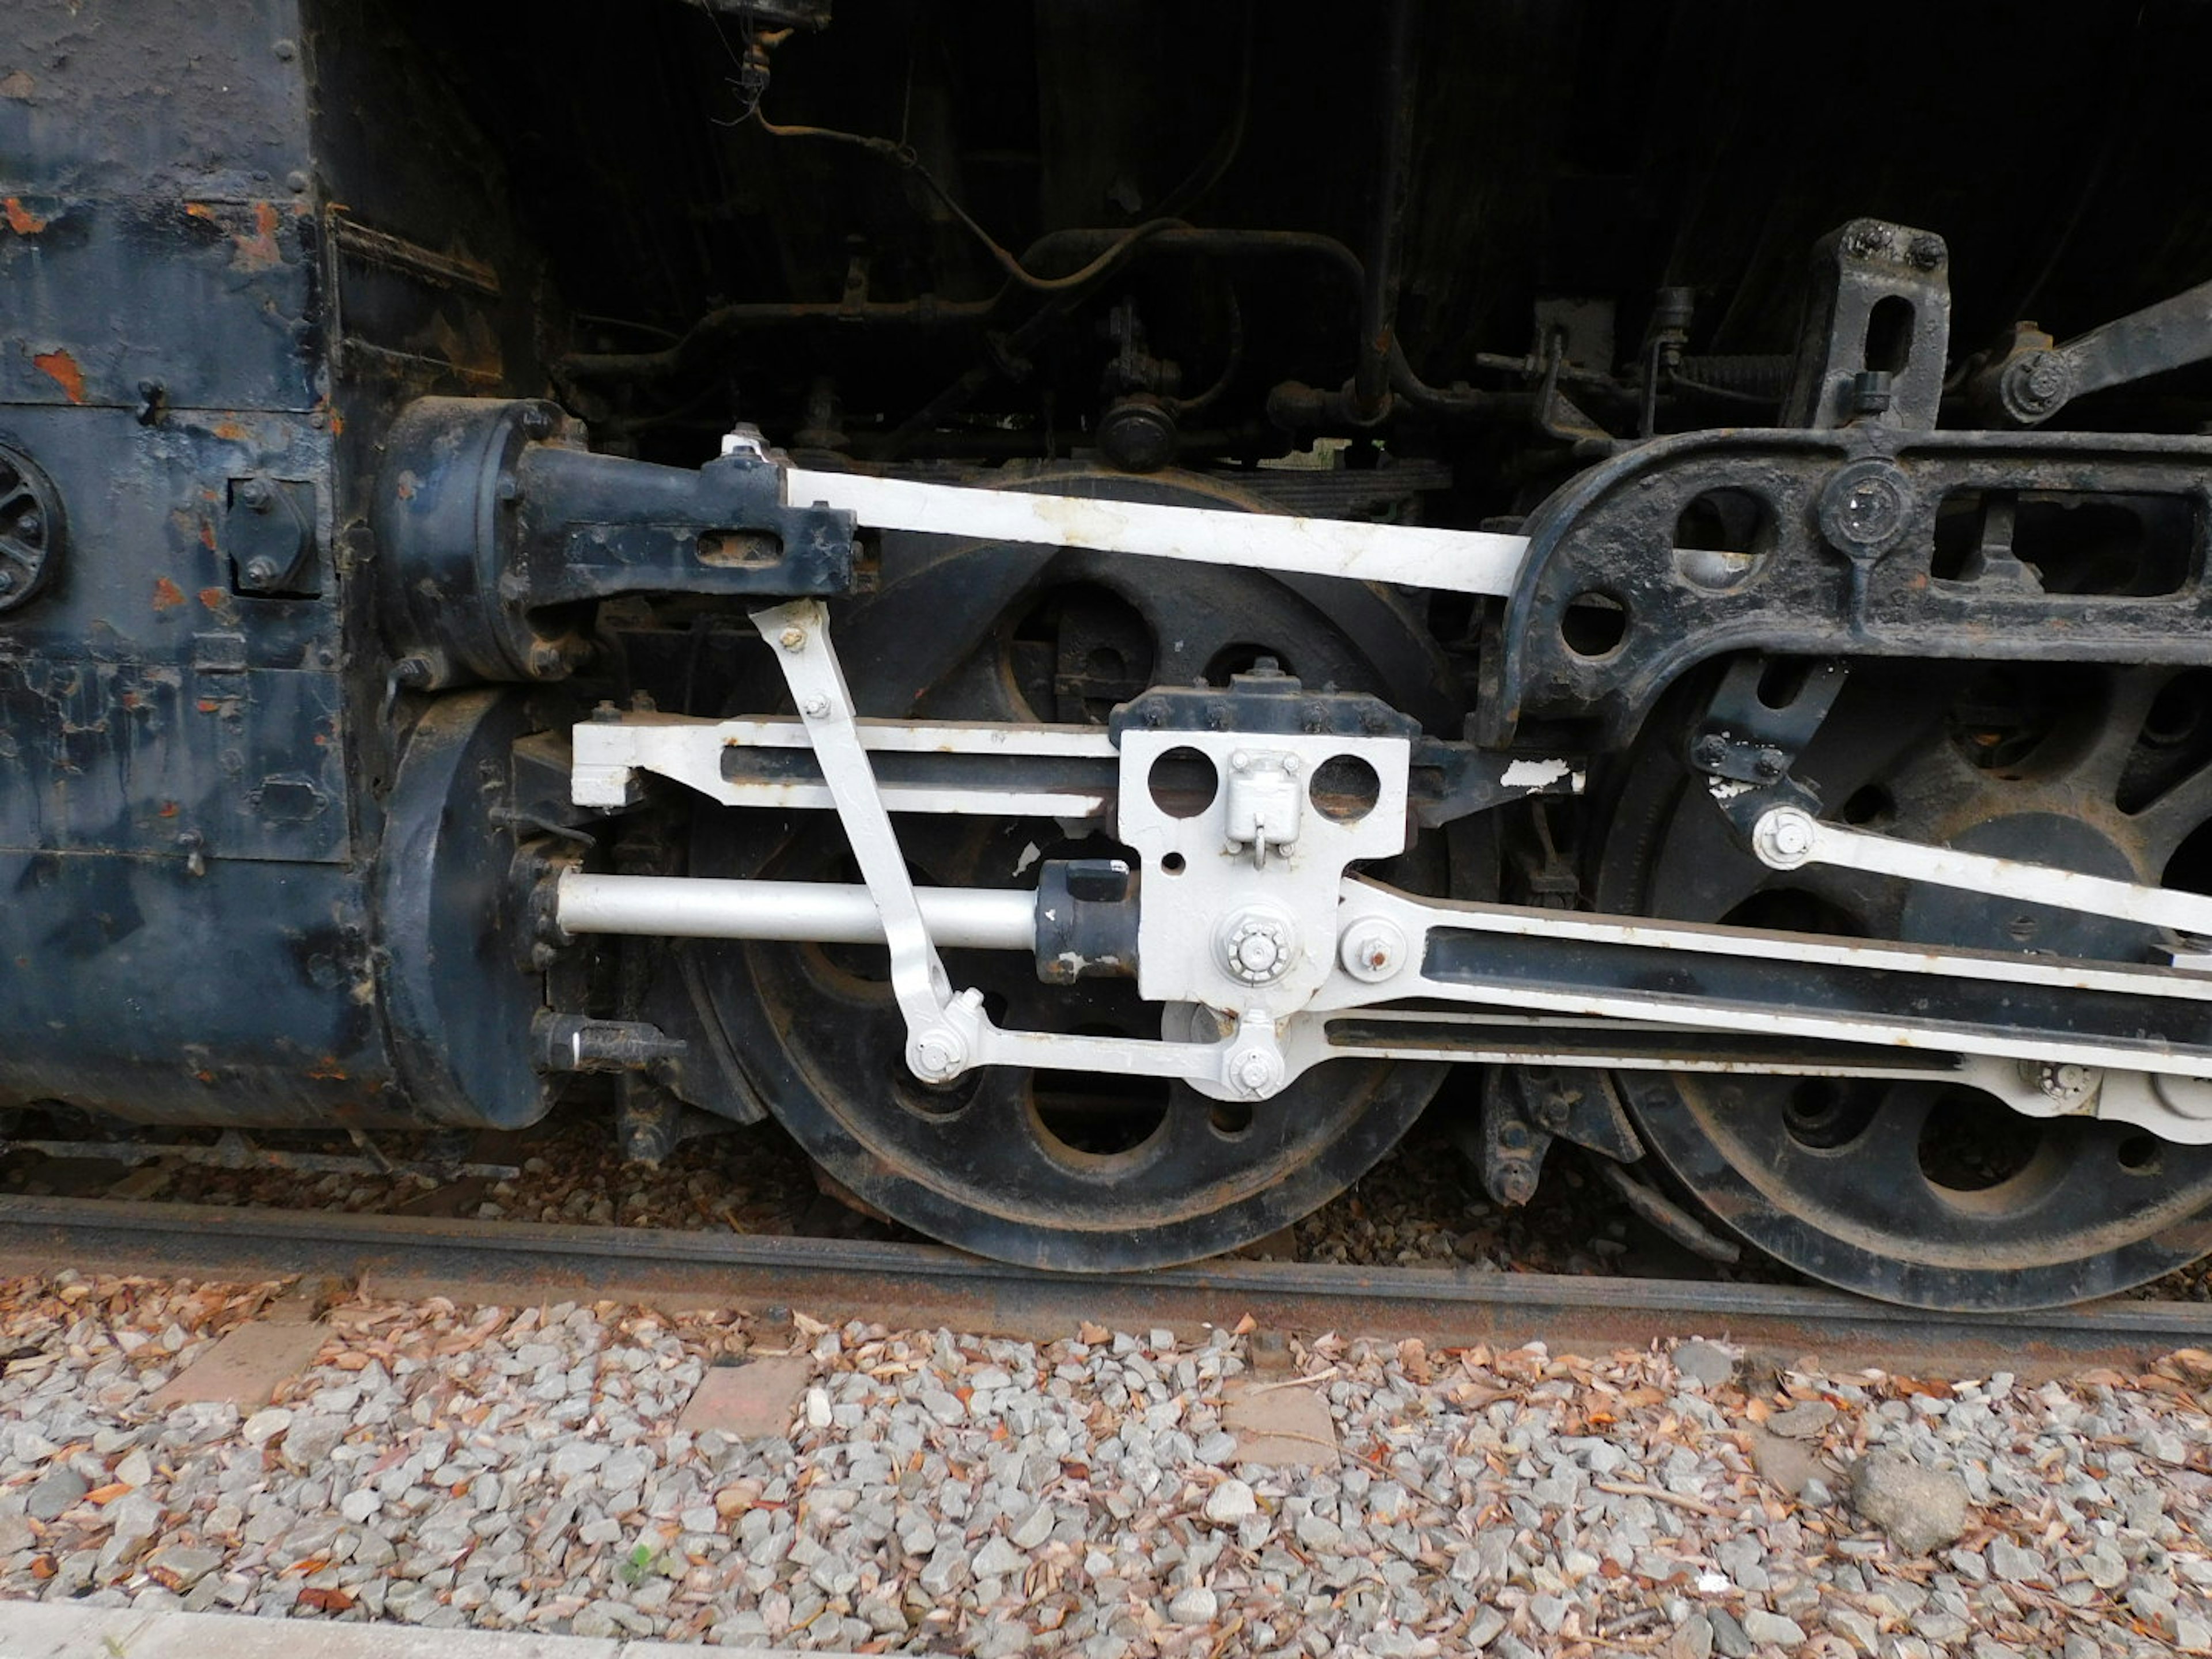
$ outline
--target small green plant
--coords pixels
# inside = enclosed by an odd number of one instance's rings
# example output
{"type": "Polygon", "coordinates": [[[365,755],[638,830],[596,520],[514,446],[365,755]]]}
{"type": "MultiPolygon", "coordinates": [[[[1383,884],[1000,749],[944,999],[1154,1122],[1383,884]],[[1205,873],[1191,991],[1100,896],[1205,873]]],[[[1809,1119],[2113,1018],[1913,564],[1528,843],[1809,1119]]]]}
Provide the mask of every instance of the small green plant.
{"type": "Polygon", "coordinates": [[[647,1544],[641,1542],[623,1559],[618,1568],[619,1574],[626,1586],[635,1589],[653,1571],[659,1562],[659,1553],[647,1544]]]}

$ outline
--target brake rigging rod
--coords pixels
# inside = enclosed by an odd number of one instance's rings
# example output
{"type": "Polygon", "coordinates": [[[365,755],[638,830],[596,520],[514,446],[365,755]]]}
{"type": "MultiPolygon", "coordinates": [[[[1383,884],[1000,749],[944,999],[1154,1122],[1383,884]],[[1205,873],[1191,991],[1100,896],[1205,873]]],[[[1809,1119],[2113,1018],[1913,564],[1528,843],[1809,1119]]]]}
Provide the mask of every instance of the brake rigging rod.
{"type": "Polygon", "coordinates": [[[1799,807],[1783,805],[1768,809],[1753,822],[1750,837],[1753,853],[1767,867],[1784,872],[1814,864],[1940,885],[2144,924],[2191,938],[2212,938],[2212,897],[2167,889],[2147,886],[2021,861],[1844,829],[1820,821],[1799,807]]]}

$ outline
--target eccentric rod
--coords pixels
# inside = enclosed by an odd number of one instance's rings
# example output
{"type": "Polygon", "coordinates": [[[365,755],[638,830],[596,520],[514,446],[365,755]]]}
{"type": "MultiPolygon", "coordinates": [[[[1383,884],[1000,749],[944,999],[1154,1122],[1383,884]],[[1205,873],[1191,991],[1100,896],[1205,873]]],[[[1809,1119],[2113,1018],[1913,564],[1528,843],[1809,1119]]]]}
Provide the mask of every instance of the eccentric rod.
{"type": "MultiPolygon", "coordinates": [[[[556,907],[558,925],[569,933],[847,944],[884,944],[886,937],[877,907],[864,884],[613,875],[571,871],[558,878],[556,907]]],[[[917,889],[923,921],[932,939],[941,948],[1034,951],[1036,933],[1036,895],[1024,890],[917,889]]]]}

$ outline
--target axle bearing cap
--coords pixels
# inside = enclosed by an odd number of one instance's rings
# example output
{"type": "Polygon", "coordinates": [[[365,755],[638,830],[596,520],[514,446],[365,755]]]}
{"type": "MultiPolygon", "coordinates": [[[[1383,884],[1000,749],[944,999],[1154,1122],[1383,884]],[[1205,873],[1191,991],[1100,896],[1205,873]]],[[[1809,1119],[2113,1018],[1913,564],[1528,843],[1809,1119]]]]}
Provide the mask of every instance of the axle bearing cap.
{"type": "Polygon", "coordinates": [[[1295,923],[1286,915],[1276,910],[1252,908],[1235,913],[1221,928],[1217,938],[1218,955],[1224,969],[1233,978],[1247,985],[1271,984],[1282,977],[1298,959],[1298,942],[1295,923]]]}

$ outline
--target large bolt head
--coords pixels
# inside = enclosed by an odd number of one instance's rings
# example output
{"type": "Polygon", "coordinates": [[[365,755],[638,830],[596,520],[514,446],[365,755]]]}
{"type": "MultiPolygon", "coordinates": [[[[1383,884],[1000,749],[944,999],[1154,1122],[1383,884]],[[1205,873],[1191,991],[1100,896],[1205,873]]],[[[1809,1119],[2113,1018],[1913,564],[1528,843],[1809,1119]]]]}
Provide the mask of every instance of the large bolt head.
{"type": "Polygon", "coordinates": [[[1295,927],[1287,917],[1261,911],[1245,911],[1231,918],[1218,936],[1220,962],[1226,973],[1247,985],[1269,984],[1280,978],[1297,958],[1297,943],[1295,927]]]}
{"type": "Polygon", "coordinates": [[[1904,473],[1890,460],[1873,459],[1849,464],[1833,475],[1823,490],[1816,514],[1821,531],[1831,544],[1851,558],[1874,558],[1888,550],[1904,535],[1915,509],[1915,498],[1904,473]]]}
{"type": "Polygon", "coordinates": [[[1279,941],[1267,930],[1246,930],[1237,940],[1236,956],[1239,969],[1247,975],[1264,976],[1278,973],[1283,953],[1279,941]]]}

